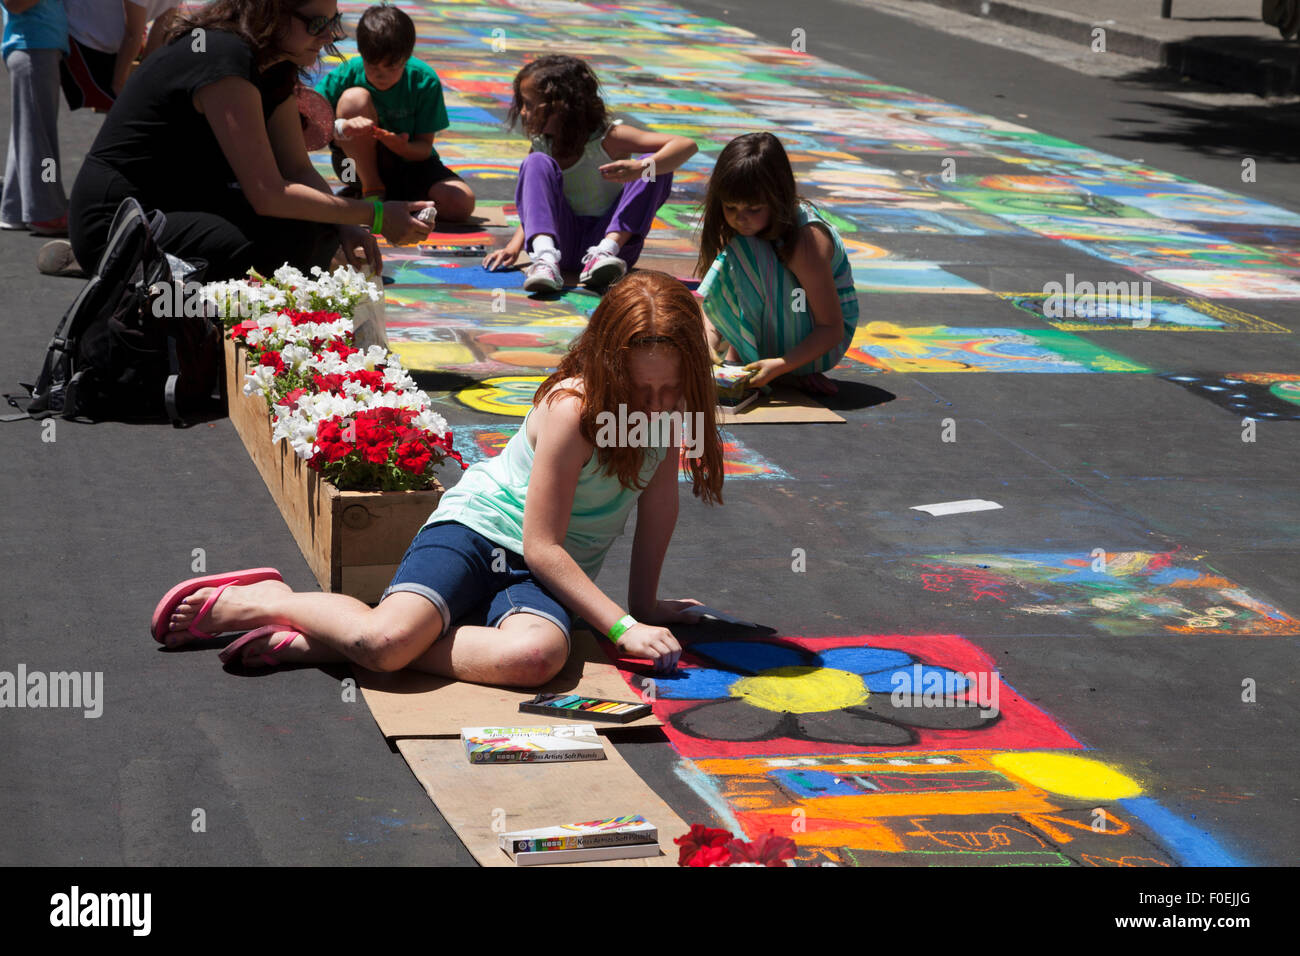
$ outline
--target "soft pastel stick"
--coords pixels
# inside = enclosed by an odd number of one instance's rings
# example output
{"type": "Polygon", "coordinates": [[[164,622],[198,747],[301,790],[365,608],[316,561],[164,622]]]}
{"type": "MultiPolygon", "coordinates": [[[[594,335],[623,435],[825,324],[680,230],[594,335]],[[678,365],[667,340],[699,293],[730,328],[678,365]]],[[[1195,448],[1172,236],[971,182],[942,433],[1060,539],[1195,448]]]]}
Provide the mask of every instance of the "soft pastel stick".
{"type": "Polygon", "coordinates": [[[544,702],[547,706],[558,707],[563,707],[577,699],[576,695],[566,695],[562,697],[551,701],[544,702]]]}

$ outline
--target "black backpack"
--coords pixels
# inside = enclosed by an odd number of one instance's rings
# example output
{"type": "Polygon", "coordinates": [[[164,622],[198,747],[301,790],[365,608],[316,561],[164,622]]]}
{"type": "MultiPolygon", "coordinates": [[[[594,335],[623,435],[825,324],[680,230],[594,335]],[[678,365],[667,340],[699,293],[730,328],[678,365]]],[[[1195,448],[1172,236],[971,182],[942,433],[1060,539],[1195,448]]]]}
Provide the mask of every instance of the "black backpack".
{"type": "MultiPolygon", "coordinates": [[[[218,321],[203,314],[184,315],[201,310],[181,292],[201,281],[207,263],[187,263],[163,252],[156,243],[166,220],[160,210],[147,217],[137,200],[128,197],[120,204],[110,228],[108,242],[96,270],[62,318],[48,347],[45,361],[34,385],[21,383],[31,397],[24,414],[8,416],[4,421],[51,417],[127,420],[169,418],[175,427],[187,427],[186,415],[219,413],[220,399],[212,394],[219,385],[223,370],[222,328],[218,321]]],[[[13,407],[23,408],[13,396],[6,396],[13,407]]]]}

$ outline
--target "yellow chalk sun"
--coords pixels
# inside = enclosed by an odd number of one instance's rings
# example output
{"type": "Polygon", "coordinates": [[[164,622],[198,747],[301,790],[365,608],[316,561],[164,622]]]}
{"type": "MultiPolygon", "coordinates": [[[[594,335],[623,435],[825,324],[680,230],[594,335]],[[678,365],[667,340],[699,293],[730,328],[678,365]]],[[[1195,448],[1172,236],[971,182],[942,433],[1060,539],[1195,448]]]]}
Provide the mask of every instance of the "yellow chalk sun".
{"type": "Polygon", "coordinates": [[[989,760],[1000,770],[1051,793],[1082,799],[1111,800],[1133,797],[1142,794],[1142,788],[1137,782],[1096,760],[1068,754],[1030,752],[994,754],[989,760]]]}
{"type": "Polygon", "coordinates": [[[754,706],[777,712],[802,713],[823,712],[861,704],[868,699],[869,693],[859,675],[838,669],[801,666],[793,666],[767,670],[757,676],[742,678],[732,685],[731,696],[742,698],[754,706]]]}

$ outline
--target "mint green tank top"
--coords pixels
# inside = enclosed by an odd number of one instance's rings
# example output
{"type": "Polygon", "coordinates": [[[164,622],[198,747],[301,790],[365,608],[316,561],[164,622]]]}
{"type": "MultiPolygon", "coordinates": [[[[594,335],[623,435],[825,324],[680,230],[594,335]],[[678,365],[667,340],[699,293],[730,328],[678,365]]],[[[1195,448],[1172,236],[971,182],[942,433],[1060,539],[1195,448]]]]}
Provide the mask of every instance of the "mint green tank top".
{"type": "MultiPolygon", "coordinates": [[[[473,465],[463,473],[459,482],[445,492],[426,525],[455,521],[469,527],[491,541],[518,554],[523,555],[523,524],[526,496],[535,453],[527,438],[527,414],[523,424],[497,457],[473,465]]],[[[594,580],[613,541],[623,534],[628,514],[640,495],[639,490],[623,488],[616,476],[604,474],[595,451],[580,472],[563,547],[588,576],[594,580]]],[[[669,448],[647,447],[639,477],[642,482],[648,482],[669,448]]]]}
{"type": "MultiPolygon", "coordinates": [[[[588,141],[582,155],[574,165],[563,171],[563,191],[566,199],[575,213],[584,216],[596,216],[608,211],[623,191],[624,184],[608,180],[601,175],[599,167],[613,161],[604,150],[603,141],[613,127],[620,124],[622,120],[615,120],[602,130],[598,130],[588,141]]],[[[551,137],[547,135],[532,137],[532,150],[553,156],[551,137]]]]}

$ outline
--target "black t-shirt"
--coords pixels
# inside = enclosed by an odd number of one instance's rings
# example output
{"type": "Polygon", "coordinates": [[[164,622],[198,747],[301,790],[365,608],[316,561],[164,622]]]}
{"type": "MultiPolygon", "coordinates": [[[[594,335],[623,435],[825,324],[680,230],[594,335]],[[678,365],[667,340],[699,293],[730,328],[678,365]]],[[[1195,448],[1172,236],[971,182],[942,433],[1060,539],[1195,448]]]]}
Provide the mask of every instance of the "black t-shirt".
{"type": "Polygon", "coordinates": [[[264,120],[293,93],[298,73],[294,64],[284,60],[259,74],[252,49],[246,41],[233,33],[207,30],[202,51],[194,50],[195,40],[187,33],[151,54],[132,75],[108,115],[86,159],[111,168],[132,185],[133,191],[147,208],[187,208],[219,211],[236,179],[205,116],[194,109],[193,96],[201,88],[227,76],[239,76],[254,84],[261,94],[264,120]]]}

